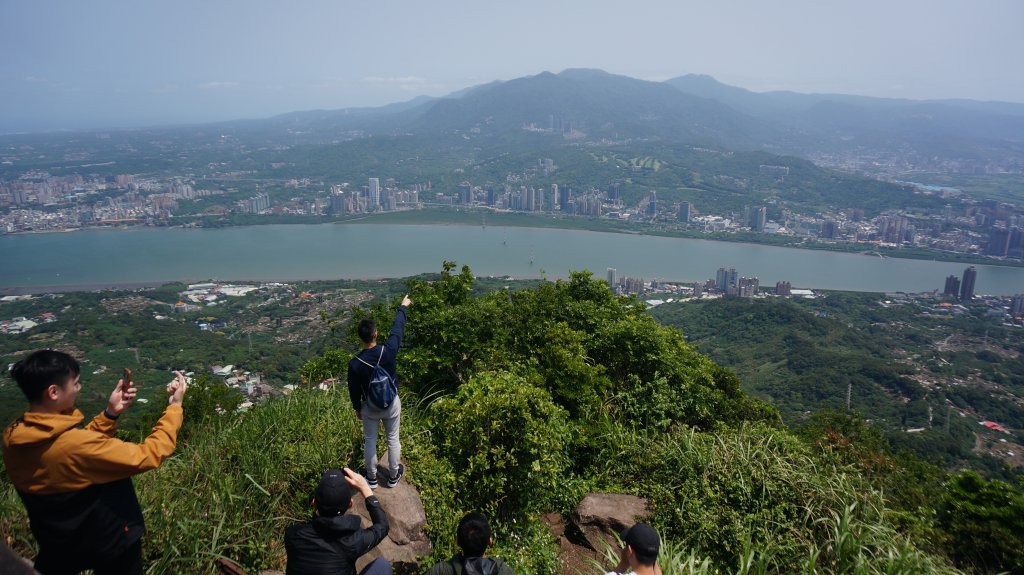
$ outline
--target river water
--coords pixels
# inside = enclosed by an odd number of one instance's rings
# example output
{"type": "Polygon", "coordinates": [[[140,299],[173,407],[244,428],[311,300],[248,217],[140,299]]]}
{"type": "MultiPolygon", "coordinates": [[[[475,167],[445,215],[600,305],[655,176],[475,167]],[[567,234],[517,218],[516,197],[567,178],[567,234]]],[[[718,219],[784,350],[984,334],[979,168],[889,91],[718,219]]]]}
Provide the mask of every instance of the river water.
{"type": "MultiPolygon", "coordinates": [[[[42,287],[94,287],[185,280],[279,280],[400,277],[440,270],[443,259],[470,265],[475,275],[563,278],[571,271],[587,269],[602,278],[610,266],[620,275],[692,282],[714,277],[718,267],[735,267],[740,276],[757,276],[763,286],[787,279],[794,287],[864,291],[928,291],[943,288],[946,275],[961,275],[967,265],[714,241],[545,228],[363,224],[271,225],[209,229],[153,229],[93,230],[62,233],[11,235],[0,237],[0,289],[23,292],[42,287]]],[[[1024,292],[1024,268],[978,266],[977,293],[1007,295],[1024,292]]]]}

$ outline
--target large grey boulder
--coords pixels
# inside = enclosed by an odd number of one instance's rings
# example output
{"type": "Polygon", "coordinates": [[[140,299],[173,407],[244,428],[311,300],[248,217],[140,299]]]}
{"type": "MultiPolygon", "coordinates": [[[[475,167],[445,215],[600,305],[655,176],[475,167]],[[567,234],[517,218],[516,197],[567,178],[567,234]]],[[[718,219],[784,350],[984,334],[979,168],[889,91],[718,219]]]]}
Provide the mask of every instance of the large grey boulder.
{"type": "Polygon", "coordinates": [[[590,548],[600,552],[610,545],[617,548],[616,537],[623,529],[650,518],[652,512],[648,501],[632,495],[618,494],[590,493],[580,502],[572,516],[572,522],[590,548]]]}
{"type": "MultiPolygon", "coordinates": [[[[432,551],[432,545],[423,530],[426,522],[425,512],[418,491],[403,478],[395,488],[385,488],[388,475],[386,463],[378,465],[378,478],[380,485],[374,492],[388,517],[389,527],[389,534],[377,547],[359,559],[356,564],[357,570],[361,570],[370,562],[378,557],[385,557],[398,571],[405,563],[407,568],[416,565],[421,557],[429,555],[432,551]]],[[[360,515],[362,527],[369,527],[371,523],[362,496],[357,493],[353,498],[353,510],[360,515]]],[[[386,462],[386,454],[379,459],[386,462]]]]}

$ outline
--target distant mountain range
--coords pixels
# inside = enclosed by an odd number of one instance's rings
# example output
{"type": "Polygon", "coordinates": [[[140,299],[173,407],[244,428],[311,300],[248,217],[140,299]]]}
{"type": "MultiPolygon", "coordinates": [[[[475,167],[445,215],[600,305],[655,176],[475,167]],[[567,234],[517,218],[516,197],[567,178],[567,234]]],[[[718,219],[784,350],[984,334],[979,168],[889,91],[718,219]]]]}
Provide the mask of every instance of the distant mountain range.
{"type": "Polygon", "coordinates": [[[899,156],[909,162],[969,163],[968,169],[977,170],[980,164],[1001,171],[1024,171],[1024,104],[962,100],[919,101],[833,94],[758,93],[720,83],[708,75],[685,75],[663,82],[651,82],[589,69],[569,69],[557,74],[547,73],[472,87],[441,98],[422,97],[382,107],[294,112],[267,119],[222,123],[222,128],[272,141],[286,136],[291,142],[320,143],[373,135],[429,135],[462,133],[481,140],[518,131],[546,131],[573,141],[652,140],[703,145],[736,150],[757,150],[810,157],[833,155],[888,158],[899,156]]]}
{"type": "MultiPolygon", "coordinates": [[[[146,149],[158,164],[167,164],[165,144],[223,153],[226,160],[239,150],[272,150],[348,142],[377,136],[384,139],[369,146],[385,155],[397,146],[411,157],[441,149],[459,151],[459,157],[480,160],[497,155],[569,145],[680,145],[741,152],[756,151],[807,158],[822,166],[909,179],[922,172],[945,174],[1024,174],[1024,104],[962,100],[915,101],[834,94],[803,94],[791,92],[753,92],[718,82],[710,76],[686,75],[663,82],[646,81],[591,69],[569,69],[556,74],[550,72],[472,87],[438,98],[423,96],[388,106],[292,112],[269,118],[175,127],[108,131],[122,144],[119,150],[146,149]]],[[[4,141],[41,142],[51,139],[50,133],[0,137],[4,141]]],[[[61,134],[59,138],[78,138],[73,134],[61,134]]],[[[123,158],[138,162],[137,154],[123,158]]]]}

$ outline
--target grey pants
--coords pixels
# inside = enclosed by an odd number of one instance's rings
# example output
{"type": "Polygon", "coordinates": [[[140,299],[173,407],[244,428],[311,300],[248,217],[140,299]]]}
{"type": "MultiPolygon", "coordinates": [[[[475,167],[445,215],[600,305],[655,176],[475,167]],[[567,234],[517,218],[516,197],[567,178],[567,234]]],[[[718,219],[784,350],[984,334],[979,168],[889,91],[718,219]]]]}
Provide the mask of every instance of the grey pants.
{"type": "Polygon", "coordinates": [[[367,402],[362,405],[362,418],[365,441],[364,448],[364,456],[368,479],[376,479],[378,462],[376,450],[380,424],[383,423],[388,451],[388,461],[390,477],[395,477],[398,472],[401,453],[401,446],[399,438],[401,407],[401,398],[396,396],[395,400],[387,409],[381,410],[367,402]]]}

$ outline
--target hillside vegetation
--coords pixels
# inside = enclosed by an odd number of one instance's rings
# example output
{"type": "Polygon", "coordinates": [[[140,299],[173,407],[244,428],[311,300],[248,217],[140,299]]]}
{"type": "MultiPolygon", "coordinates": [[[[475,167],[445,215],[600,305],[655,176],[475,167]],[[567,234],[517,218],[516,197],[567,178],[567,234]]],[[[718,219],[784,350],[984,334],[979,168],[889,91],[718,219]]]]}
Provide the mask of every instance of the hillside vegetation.
{"type": "MultiPolygon", "coordinates": [[[[948,477],[920,461],[891,455],[880,433],[855,418],[825,414],[798,435],[784,428],[774,408],[743,393],[736,377],[687,345],[679,331],[659,325],[636,301],[612,295],[605,283],[578,272],[567,281],[475,294],[471,271],[446,262],[440,276],[408,282],[413,303],[399,367],[403,398],[403,455],[409,467],[408,480],[420,490],[435,551],[424,563],[453,554],[455,522],[468,510],[483,510],[495,520],[497,549],[520,573],[559,573],[556,542],[538,520],[540,513],[569,511],[591,491],[632,493],[650,499],[656,524],[666,541],[664,573],[948,573],[963,569],[1022,571],[1024,499],[1016,488],[969,474],[948,477]]],[[[307,517],[309,496],[322,469],[344,463],[359,467],[361,431],[343,385],[324,392],[306,388],[242,414],[217,415],[216,387],[200,383],[186,401],[188,419],[177,455],[160,468],[136,479],[149,530],[144,549],[152,572],[211,573],[213,558],[227,555],[251,570],[282,566],[284,527],[307,517]]],[[[32,543],[17,495],[6,482],[0,492],[0,530],[17,550],[30,555],[32,543]]],[[[301,371],[309,384],[344,375],[354,344],[310,360],[301,371]]],[[[395,310],[379,304],[371,310],[383,329],[395,310]]]]}

